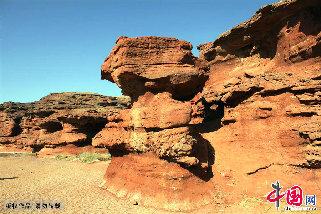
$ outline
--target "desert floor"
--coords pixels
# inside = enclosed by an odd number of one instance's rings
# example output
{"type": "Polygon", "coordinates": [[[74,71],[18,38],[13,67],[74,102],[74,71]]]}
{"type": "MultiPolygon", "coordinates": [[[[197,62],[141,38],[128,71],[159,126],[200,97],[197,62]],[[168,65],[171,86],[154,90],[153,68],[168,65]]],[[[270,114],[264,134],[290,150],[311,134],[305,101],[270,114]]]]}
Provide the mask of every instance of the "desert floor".
{"type": "MultiPolygon", "coordinates": [[[[159,213],[159,211],[130,204],[123,200],[118,200],[99,187],[103,181],[102,179],[109,162],[98,162],[90,164],[83,163],[79,161],[73,161],[57,160],[50,158],[39,158],[27,156],[23,157],[0,157],[0,202],[1,204],[0,213],[11,213],[5,209],[5,202],[16,201],[28,201],[33,202],[41,200],[46,201],[55,201],[62,202],[64,207],[59,213],[159,213]]],[[[25,211],[10,211],[13,213],[32,213],[32,211],[27,212],[25,211]]]]}

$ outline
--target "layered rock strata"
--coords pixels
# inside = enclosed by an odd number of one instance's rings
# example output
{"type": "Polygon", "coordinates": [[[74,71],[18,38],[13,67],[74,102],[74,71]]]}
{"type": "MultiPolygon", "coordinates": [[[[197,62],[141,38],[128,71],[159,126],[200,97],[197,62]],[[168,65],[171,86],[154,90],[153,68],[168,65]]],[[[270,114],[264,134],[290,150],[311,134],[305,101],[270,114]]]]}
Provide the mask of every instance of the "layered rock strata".
{"type": "MultiPolygon", "coordinates": [[[[252,18],[220,36],[217,40],[199,46],[200,58],[191,57],[189,44],[175,39],[152,37],[126,38],[122,36],[102,66],[102,78],[115,82],[122,88],[124,93],[132,97],[134,103],[129,111],[126,125],[118,128],[126,131],[125,139],[117,139],[112,143],[102,139],[108,138],[109,127],[102,132],[97,144],[109,147],[122,144],[122,149],[129,153],[136,152],[140,153],[151,152],[159,158],[178,163],[183,167],[200,166],[210,163],[209,158],[215,148],[215,169],[217,173],[216,180],[221,176],[232,182],[232,186],[247,186],[246,181],[253,182],[250,177],[274,167],[293,168],[292,172],[298,169],[315,169],[321,167],[320,138],[320,82],[321,60],[320,56],[321,6],[320,1],[307,1],[287,0],[263,7],[252,18]],[[205,147],[197,147],[202,140],[205,147]],[[175,76],[181,81],[172,81],[175,76]],[[203,151],[197,156],[194,151],[203,151]],[[185,139],[182,143],[176,139],[185,139]],[[173,145],[179,145],[178,149],[173,145]]],[[[109,187],[117,186],[113,173],[107,169],[106,179],[110,178],[109,187]]],[[[129,189],[135,182],[129,181],[122,186],[129,189]]],[[[116,172],[117,166],[111,166],[111,171],[116,172]]],[[[123,156],[124,165],[127,157],[123,156]]],[[[125,194],[130,195],[130,191],[125,194]]]]}
{"type": "Polygon", "coordinates": [[[66,150],[74,150],[77,148],[83,147],[80,151],[92,150],[91,145],[92,138],[109,122],[114,121],[120,111],[129,105],[129,99],[125,97],[113,98],[96,94],[76,93],[55,93],[47,96],[36,102],[30,103],[16,103],[8,102],[0,105],[0,140],[2,150],[22,150],[35,152],[52,150],[56,148],[66,148],[66,150]]]}
{"type": "MultiPolygon", "coordinates": [[[[182,208],[182,204],[190,204],[185,187],[191,184],[203,186],[197,194],[211,197],[205,189],[206,181],[210,179],[212,175],[211,165],[214,159],[213,147],[196,131],[196,126],[204,122],[206,108],[199,93],[207,79],[207,67],[203,62],[192,55],[191,51],[192,47],[190,43],[172,38],[150,37],[142,37],[134,38],[120,37],[110,54],[102,65],[102,78],[114,82],[122,89],[124,94],[129,95],[134,102],[129,110],[123,111],[123,123],[111,124],[98,133],[93,140],[93,146],[108,148],[112,155],[123,155],[113,160],[106,173],[106,185],[108,190],[119,196],[130,198],[137,195],[146,199],[138,202],[147,205],[146,200],[157,201],[156,205],[164,208],[174,206],[182,208]],[[176,201],[171,205],[166,197],[169,193],[176,201]],[[164,189],[158,194],[154,194],[157,190],[164,189]],[[167,175],[163,174],[168,170],[172,171],[167,175]],[[135,153],[136,155],[124,155],[129,153],[135,153]],[[115,132],[122,135],[111,135],[115,132]],[[179,181],[173,183],[178,177],[179,181]],[[139,176],[134,174],[139,172],[139,176]]],[[[199,205],[203,203],[201,197],[197,197],[199,205]]]]}
{"type": "Polygon", "coordinates": [[[181,100],[189,99],[193,97],[197,92],[201,90],[206,79],[206,65],[202,65],[202,61],[192,55],[191,51],[192,45],[188,42],[178,40],[174,38],[146,37],[131,38],[121,37],[116,41],[116,45],[112,50],[110,54],[105,60],[102,66],[102,70],[101,74],[102,78],[116,83],[122,90],[124,94],[129,96],[134,100],[145,93],[150,92],[156,94],[160,92],[168,92],[172,94],[174,98],[181,100]]]}
{"type": "MultiPolygon", "coordinates": [[[[257,169],[274,164],[287,164],[312,168],[321,167],[320,160],[321,153],[318,144],[320,128],[320,108],[319,95],[320,91],[321,51],[321,6],[320,1],[292,1],[282,1],[262,8],[249,20],[239,25],[223,35],[213,42],[207,43],[199,46],[200,58],[207,61],[210,67],[209,78],[204,87],[202,93],[205,100],[215,106],[220,102],[224,107],[224,115],[222,119],[223,129],[210,137],[221,139],[222,132],[235,133],[235,136],[229,134],[228,138],[223,134],[222,146],[216,145],[218,149],[226,147],[223,142],[251,142],[251,145],[260,145],[269,155],[262,154],[259,162],[252,162],[247,165],[257,169]]],[[[240,148],[247,148],[244,156],[258,152],[246,144],[239,143],[240,148]]],[[[256,170],[243,169],[248,172],[256,170]]]]}
{"type": "Polygon", "coordinates": [[[93,140],[93,145],[106,147],[111,151],[120,149],[140,153],[152,152],[161,158],[188,166],[198,166],[205,169],[209,167],[208,152],[209,154],[208,144],[198,136],[193,130],[193,125],[203,122],[204,116],[204,107],[198,97],[194,98],[203,86],[206,80],[206,67],[203,62],[192,55],[191,51],[192,47],[190,43],[172,38],[148,37],[130,38],[124,37],[120,37],[117,41],[115,46],[105,61],[102,66],[102,77],[114,82],[123,89],[123,92],[131,97],[134,102],[127,114],[129,114],[125,127],[119,127],[119,124],[113,125],[102,130],[93,140]],[[111,139],[111,133],[117,130],[124,133],[120,138],[115,139],[111,139]]]}

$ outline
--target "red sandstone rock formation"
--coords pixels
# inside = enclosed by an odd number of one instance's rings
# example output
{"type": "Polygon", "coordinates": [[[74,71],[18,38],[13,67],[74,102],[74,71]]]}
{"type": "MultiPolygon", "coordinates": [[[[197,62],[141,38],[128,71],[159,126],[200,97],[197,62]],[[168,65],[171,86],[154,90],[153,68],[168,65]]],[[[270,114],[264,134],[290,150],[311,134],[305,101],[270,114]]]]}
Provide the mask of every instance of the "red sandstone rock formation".
{"type": "MultiPolygon", "coordinates": [[[[219,103],[224,106],[224,115],[222,119],[223,127],[211,137],[221,139],[220,132],[229,132],[238,133],[227,137],[223,134],[221,143],[234,141],[243,142],[245,138],[253,145],[259,145],[267,150],[271,155],[267,156],[263,153],[259,162],[249,164],[253,169],[274,164],[290,164],[311,167],[320,167],[320,151],[314,142],[318,140],[317,135],[321,130],[317,128],[320,124],[321,109],[319,96],[320,90],[321,48],[320,44],[321,32],[321,8],[320,1],[285,1],[261,8],[254,17],[229,31],[213,42],[199,46],[202,59],[207,60],[210,67],[210,76],[203,89],[202,95],[208,103],[215,105],[219,103]],[[311,129],[311,134],[304,134],[304,130],[311,129]]],[[[245,154],[258,153],[257,151],[249,148],[245,154]]],[[[239,149],[244,147],[241,143],[234,146],[239,149]]],[[[216,146],[218,150],[225,146],[216,146]]],[[[250,173],[250,169],[245,169],[250,173]]]]}
{"type": "MultiPolygon", "coordinates": [[[[153,37],[120,38],[111,53],[102,66],[102,77],[118,84],[126,94],[132,97],[135,102],[131,108],[126,141],[119,140],[116,144],[122,143],[128,152],[151,152],[157,157],[182,164],[187,159],[183,165],[187,169],[200,161],[202,156],[209,163],[208,149],[214,147],[215,153],[214,177],[210,182],[222,176],[233,180],[234,184],[247,186],[245,180],[252,182],[251,176],[264,170],[268,170],[274,166],[291,167],[296,170],[321,167],[320,136],[321,131],[320,86],[321,60],[320,56],[321,6],[320,1],[293,1],[284,1],[262,8],[249,20],[239,25],[212,42],[199,46],[200,59],[193,57],[188,43],[173,39],[153,37]],[[208,140],[204,147],[194,147],[201,155],[193,155],[193,146],[200,140],[195,137],[196,133],[208,140]],[[162,155],[163,147],[167,143],[175,147],[179,145],[178,150],[162,155]],[[182,135],[174,131],[179,127],[184,130],[183,126],[192,128],[191,132],[182,135]],[[175,138],[191,139],[181,144],[175,138]],[[183,80],[189,87],[179,87],[183,80]],[[172,78],[176,77],[181,80],[173,83],[172,78]],[[165,131],[169,132],[170,136],[159,134],[165,131]],[[199,85],[194,85],[195,76],[199,85]],[[244,175],[250,178],[243,179],[244,175]]],[[[134,173],[125,176],[119,166],[129,164],[129,155],[118,158],[106,172],[107,187],[117,194],[121,185],[125,192],[121,197],[130,197],[134,189],[149,198],[152,194],[149,193],[131,177],[134,173]],[[116,176],[125,178],[117,184],[116,176]],[[135,184],[139,186],[138,190],[134,188],[135,184]]],[[[144,170],[138,179],[146,182],[159,180],[161,176],[150,178],[144,170]]],[[[139,157],[130,163],[139,173],[139,157]]],[[[100,139],[100,145],[112,146],[105,141],[100,139]]],[[[140,155],[142,162],[148,157],[140,155]]],[[[105,135],[108,139],[107,128],[105,135]]],[[[200,177],[199,173],[193,173],[200,177]]]]}
{"type": "MultiPolygon", "coordinates": [[[[116,118],[120,111],[128,106],[129,102],[127,98],[121,98],[106,97],[96,94],[74,93],[60,93],[49,95],[34,103],[4,103],[0,105],[0,142],[2,145],[1,150],[24,150],[37,152],[43,150],[48,151],[48,148],[66,148],[66,151],[86,146],[88,150],[91,145],[91,141],[95,134],[101,130],[108,122],[112,122],[116,118]]],[[[83,149],[78,150],[83,152],[83,149]]]]}
{"type": "MultiPolygon", "coordinates": [[[[211,166],[214,158],[212,148],[195,129],[197,125],[202,123],[205,117],[205,109],[202,102],[202,98],[199,93],[202,89],[207,78],[207,67],[204,62],[193,56],[191,52],[192,47],[190,43],[172,38],[150,37],[144,37],[132,38],[122,37],[117,40],[116,45],[102,66],[102,77],[118,84],[126,95],[130,96],[134,102],[129,111],[126,123],[128,127],[117,124],[106,126],[93,140],[93,145],[108,148],[112,155],[131,153],[144,153],[135,157],[135,162],[127,155],[115,159],[107,170],[106,177],[109,190],[115,190],[117,195],[117,191],[124,191],[120,187],[125,189],[124,197],[131,197],[131,186],[136,186],[137,194],[143,197],[153,198],[161,204],[168,204],[167,193],[180,201],[185,194],[183,186],[177,188],[181,193],[171,193],[172,181],[180,177],[188,183],[199,182],[201,186],[212,176],[211,166]],[[124,183],[119,185],[118,177],[123,177],[123,173],[127,174],[129,166],[133,167],[133,171],[123,178],[124,183]],[[168,167],[172,172],[167,176],[157,168],[168,167]],[[138,179],[145,183],[154,183],[154,185],[147,185],[138,187],[138,182],[131,182],[138,179]],[[165,190],[155,197],[152,193],[160,188],[165,190]],[[147,168],[141,171],[141,176],[137,177],[135,171],[141,168],[147,168]],[[156,176],[149,176],[150,171],[156,176]],[[151,152],[152,156],[144,155],[151,152]],[[145,164],[139,162],[145,159],[145,164]],[[168,163],[162,160],[166,160],[174,163],[168,163]],[[109,175],[114,175],[112,180],[109,175]],[[116,137],[113,133],[119,133],[116,137]],[[149,161],[151,165],[146,164],[149,161]]],[[[204,188],[199,191],[205,194],[204,188]]],[[[183,199],[182,204],[187,204],[183,199]]]]}
{"type": "Polygon", "coordinates": [[[111,151],[121,148],[128,151],[141,153],[152,152],[161,158],[190,166],[198,165],[206,168],[208,164],[208,158],[203,156],[207,156],[208,151],[207,146],[196,137],[189,125],[202,122],[202,108],[192,106],[191,99],[200,91],[206,80],[206,67],[203,62],[192,55],[191,51],[192,47],[190,43],[172,38],[148,37],[130,38],[124,37],[120,37],[117,42],[111,53],[107,58],[102,66],[102,78],[107,79],[116,83],[121,87],[124,93],[130,96],[134,102],[129,112],[130,116],[127,122],[128,126],[117,129],[126,133],[119,138],[109,141],[111,133],[117,127],[107,127],[99,133],[93,142],[95,146],[105,146],[111,151]]]}
{"type": "Polygon", "coordinates": [[[193,97],[202,87],[206,79],[205,73],[206,67],[201,65],[202,61],[193,56],[191,52],[192,45],[185,41],[181,41],[174,38],[146,37],[131,38],[121,37],[116,41],[116,45],[106,59],[102,66],[102,78],[116,83],[122,89],[124,94],[133,98],[134,100],[148,91],[155,93],[168,91],[176,98],[184,99],[193,97]]]}
{"type": "Polygon", "coordinates": [[[229,31],[224,33],[217,39],[213,42],[207,43],[199,46],[200,54],[200,58],[213,62],[225,62],[234,59],[245,58],[250,56],[257,55],[261,58],[273,58],[282,61],[290,61],[294,62],[316,57],[320,55],[320,32],[319,9],[320,1],[316,0],[305,1],[295,0],[285,0],[262,8],[249,20],[240,24],[229,31]]]}
{"type": "Polygon", "coordinates": [[[149,207],[155,207],[164,208],[170,210],[174,210],[189,211],[201,206],[210,202],[219,201],[220,199],[214,197],[213,190],[218,189],[213,183],[204,181],[200,179],[192,173],[176,164],[162,160],[150,153],[144,155],[130,154],[123,157],[114,157],[111,164],[105,174],[106,184],[106,190],[120,198],[125,198],[133,203],[149,207]]]}
{"type": "Polygon", "coordinates": [[[54,147],[59,149],[69,145],[81,145],[89,140],[93,146],[107,148],[114,156],[105,176],[107,189],[118,197],[131,199],[134,203],[174,210],[192,210],[213,202],[222,209],[226,204],[237,203],[244,197],[252,197],[264,200],[272,182],[281,178],[284,185],[301,184],[307,192],[321,196],[321,190],[314,188],[321,179],[321,51],[321,2],[317,0],[286,0],[262,8],[252,18],[220,36],[217,40],[199,46],[200,58],[193,57],[190,43],[172,38],[148,37],[129,38],[121,36],[102,66],[102,78],[116,83],[133,100],[131,105],[124,101],[90,95],[67,94],[74,97],[66,99],[58,95],[53,95],[33,104],[22,104],[5,103],[0,106],[0,144],[32,148],[36,151],[54,147]]]}

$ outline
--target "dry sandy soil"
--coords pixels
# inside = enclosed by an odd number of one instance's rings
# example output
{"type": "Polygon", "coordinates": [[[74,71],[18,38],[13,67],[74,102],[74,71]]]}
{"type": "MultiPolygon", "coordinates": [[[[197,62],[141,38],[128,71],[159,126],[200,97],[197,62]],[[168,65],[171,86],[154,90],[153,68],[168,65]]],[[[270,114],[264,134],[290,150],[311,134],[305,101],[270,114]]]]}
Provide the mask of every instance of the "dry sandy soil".
{"type": "MultiPolygon", "coordinates": [[[[1,204],[0,213],[11,213],[4,209],[5,201],[29,201],[34,202],[39,200],[50,201],[59,201],[63,203],[64,209],[56,213],[156,213],[156,211],[150,208],[146,208],[130,204],[122,200],[118,200],[110,195],[103,189],[99,188],[103,178],[108,162],[98,162],[90,164],[83,163],[79,161],[71,161],[59,160],[48,158],[29,157],[0,157],[0,202],[1,204]]],[[[10,211],[13,213],[33,213],[24,211],[10,211]]]]}

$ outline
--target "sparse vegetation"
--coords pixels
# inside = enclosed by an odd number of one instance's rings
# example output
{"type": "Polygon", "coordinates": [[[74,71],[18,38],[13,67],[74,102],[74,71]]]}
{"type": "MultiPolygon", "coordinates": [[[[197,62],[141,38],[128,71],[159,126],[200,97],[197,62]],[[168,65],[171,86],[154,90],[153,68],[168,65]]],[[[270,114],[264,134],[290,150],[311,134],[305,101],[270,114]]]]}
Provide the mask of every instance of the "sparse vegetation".
{"type": "Polygon", "coordinates": [[[103,154],[97,153],[82,153],[78,155],[77,154],[77,158],[82,162],[87,163],[91,163],[97,161],[107,161],[111,159],[111,155],[108,153],[103,154]]]}
{"type": "Polygon", "coordinates": [[[36,156],[36,154],[35,153],[25,152],[0,152],[0,157],[16,157],[31,156],[36,156]]]}
{"type": "Polygon", "coordinates": [[[59,155],[55,156],[55,159],[60,160],[65,160],[70,161],[78,159],[75,157],[77,156],[62,154],[57,154],[59,155]]]}
{"type": "Polygon", "coordinates": [[[55,155],[55,159],[59,160],[74,161],[78,160],[84,163],[92,163],[98,161],[107,161],[111,159],[111,155],[108,153],[103,154],[99,153],[92,153],[86,152],[78,155],[72,155],[60,154],[56,156],[55,155]]]}

